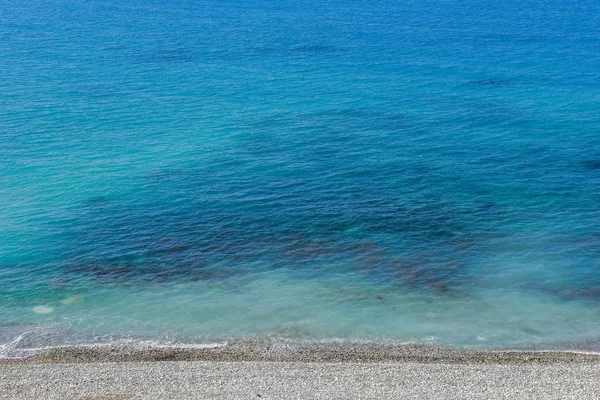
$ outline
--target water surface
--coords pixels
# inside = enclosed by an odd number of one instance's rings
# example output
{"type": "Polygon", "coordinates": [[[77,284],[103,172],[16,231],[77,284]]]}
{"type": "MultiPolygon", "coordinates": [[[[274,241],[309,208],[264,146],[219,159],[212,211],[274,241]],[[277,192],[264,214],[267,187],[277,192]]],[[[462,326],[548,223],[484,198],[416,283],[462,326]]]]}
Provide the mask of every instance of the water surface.
{"type": "Polygon", "coordinates": [[[0,342],[6,347],[98,342],[123,339],[193,342],[252,337],[326,341],[339,339],[430,343],[457,346],[599,348],[600,321],[600,5],[591,1],[560,2],[422,1],[178,1],[94,0],[76,1],[0,1],[0,342]]]}

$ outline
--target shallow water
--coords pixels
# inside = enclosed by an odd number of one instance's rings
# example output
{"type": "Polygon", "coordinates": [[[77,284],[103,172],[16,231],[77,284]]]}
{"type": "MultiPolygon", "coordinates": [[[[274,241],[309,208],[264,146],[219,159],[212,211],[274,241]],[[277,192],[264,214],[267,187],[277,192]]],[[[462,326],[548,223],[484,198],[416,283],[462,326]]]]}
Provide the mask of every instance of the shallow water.
{"type": "Polygon", "coordinates": [[[0,2],[0,267],[0,341],[34,346],[130,339],[192,342],[237,337],[275,337],[307,340],[358,339],[472,346],[553,348],[559,346],[598,348],[600,327],[600,57],[600,7],[592,1],[500,4],[493,2],[378,2],[316,1],[186,2],[90,0],[74,4],[50,1],[0,2]]]}

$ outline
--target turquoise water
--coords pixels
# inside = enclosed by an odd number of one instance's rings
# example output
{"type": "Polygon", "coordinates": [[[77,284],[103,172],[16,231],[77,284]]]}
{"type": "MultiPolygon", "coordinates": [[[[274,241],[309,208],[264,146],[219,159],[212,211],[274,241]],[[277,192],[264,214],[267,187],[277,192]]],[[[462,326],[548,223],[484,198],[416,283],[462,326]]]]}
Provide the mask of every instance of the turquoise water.
{"type": "Polygon", "coordinates": [[[358,340],[420,342],[458,346],[600,348],[600,2],[577,0],[571,2],[411,1],[176,1],[97,0],[75,1],[0,1],[0,343],[5,347],[97,342],[124,339],[195,342],[254,337],[312,340],[358,340]]]}

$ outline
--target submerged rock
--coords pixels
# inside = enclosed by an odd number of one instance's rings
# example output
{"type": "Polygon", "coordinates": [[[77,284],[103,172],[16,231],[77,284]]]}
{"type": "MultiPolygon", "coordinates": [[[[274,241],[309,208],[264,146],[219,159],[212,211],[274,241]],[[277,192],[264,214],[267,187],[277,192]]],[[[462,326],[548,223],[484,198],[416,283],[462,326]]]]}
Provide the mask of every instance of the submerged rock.
{"type": "Polygon", "coordinates": [[[587,301],[600,302],[600,288],[595,287],[591,288],[572,290],[566,293],[566,297],[569,299],[583,301],[587,301]]]}

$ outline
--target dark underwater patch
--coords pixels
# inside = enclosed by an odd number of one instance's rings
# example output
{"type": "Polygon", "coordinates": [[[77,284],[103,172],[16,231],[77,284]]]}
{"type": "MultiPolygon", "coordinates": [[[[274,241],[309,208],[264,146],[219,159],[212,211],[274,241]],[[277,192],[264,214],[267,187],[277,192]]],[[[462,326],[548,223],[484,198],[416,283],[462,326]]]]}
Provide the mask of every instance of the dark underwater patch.
{"type": "Polygon", "coordinates": [[[455,281],[457,272],[462,268],[457,262],[444,263],[443,260],[428,259],[428,257],[418,258],[412,258],[397,260],[392,263],[395,276],[401,284],[411,287],[416,287],[425,288],[439,292],[444,293],[449,291],[453,282],[455,281]]]}
{"type": "Polygon", "coordinates": [[[594,160],[587,160],[582,162],[582,165],[585,169],[590,170],[600,170],[600,160],[596,159],[594,160]]]}
{"type": "Polygon", "coordinates": [[[600,286],[593,286],[574,288],[573,286],[560,288],[560,287],[542,285],[538,285],[533,281],[527,283],[529,284],[525,286],[529,289],[537,290],[544,294],[554,296],[564,301],[600,303],[600,286]]]}
{"type": "Polygon", "coordinates": [[[135,61],[140,64],[149,64],[153,63],[162,64],[175,64],[190,63],[197,60],[197,55],[195,52],[185,49],[171,49],[167,50],[163,50],[144,54],[136,57],[135,61]]]}
{"type": "Polygon", "coordinates": [[[149,249],[146,253],[146,255],[151,256],[162,256],[177,255],[180,253],[186,252],[192,248],[191,244],[183,243],[169,239],[163,239],[156,245],[149,249]]]}
{"type": "MultiPolygon", "coordinates": [[[[413,193],[404,199],[402,187],[386,185],[390,180],[417,179],[427,180],[441,172],[429,166],[418,164],[384,170],[362,171],[361,162],[320,179],[305,179],[306,183],[295,187],[276,185],[292,178],[271,170],[251,176],[221,176],[215,171],[197,166],[189,168],[169,167],[152,170],[145,176],[135,202],[110,202],[111,207],[88,207],[75,233],[71,266],[65,269],[71,275],[83,274],[102,281],[126,284],[138,281],[159,282],[216,279],[233,274],[251,274],[256,272],[256,264],[266,271],[284,267],[308,271],[314,267],[317,275],[324,266],[337,265],[341,273],[366,273],[375,279],[396,281],[401,284],[443,292],[451,288],[462,267],[460,262],[450,268],[439,250],[451,252],[460,260],[476,247],[476,235],[470,234],[471,224],[482,217],[469,214],[469,208],[446,201],[441,193],[413,193]],[[421,261],[403,259],[401,269],[396,261],[403,258],[404,246],[411,252],[423,254],[421,261]],[[381,245],[376,237],[396,237],[399,245],[381,245]]],[[[382,110],[348,108],[308,113],[315,120],[353,120],[361,123],[370,118],[390,118],[400,124],[402,116],[382,110]]]]}
{"type": "Polygon", "coordinates": [[[481,202],[474,211],[474,214],[484,217],[497,217],[503,214],[503,210],[501,206],[494,202],[481,202]]]}
{"type": "Polygon", "coordinates": [[[102,205],[109,201],[108,200],[107,196],[99,195],[101,196],[95,196],[88,198],[85,202],[86,205],[95,206],[102,205]]]}
{"type": "Polygon", "coordinates": [[[500,79],[482,79],[480,80],[474,80],[469,82],[470,85],[478,86],[483,87],[500,87],[509,85],[510,83],[509,81],[500,79]]]}
{"type": "Polygon", "coordinates": [[[302,54],[327,54],[338,53],[341,49],[335,46],[330,45],[318,44],[303,44],[305,45],[300,45],[290,48],[291,52],[302,54]]]}
{"type": "Polygon", "coordinates": [[[110,284],[129,285],[135,285],[139,283],[162,283],[182,281],[187,282],[202,281],[216,279],[219,275],[206,269],[206,265],[199,262],[193,264],[187,263],[181,263],[167,264],[154,262],[151,260],[146,262],[128,263],[116,263],[108,261],[100,261],[92,263],[72,264],[65,266],[66,270],[70,273],[75,273],[79,275],[86,275],[104,283],[110,284]]]}
{"type": "Polygon", "coordinates": [[[112,84],[100,83],[80,83],[72,86],[71,93],[79,97],[84,97],[96,99],[108,99],[123,95],[125,92],[121,88],[116,85],[112,84]]]}
{"type": "Polygon", "coordinates": [[[581,301],[600,302],[600,287],[594,287],[590,288],[586,288],[582,289],[571,290],[565,293],[565,297],[568,299],[581,301]]]}
{"type": "Polygon", "coordinates": [[[298,55],[313,56],[334,54],[341,53],[343,49],[336,46],[325,44],[319,44],[317,43],[313,44],[307,43],[309,44],[303,44],[288,46],[260,46],[251,48],[250,51],[263,55],[298,55]]]}

